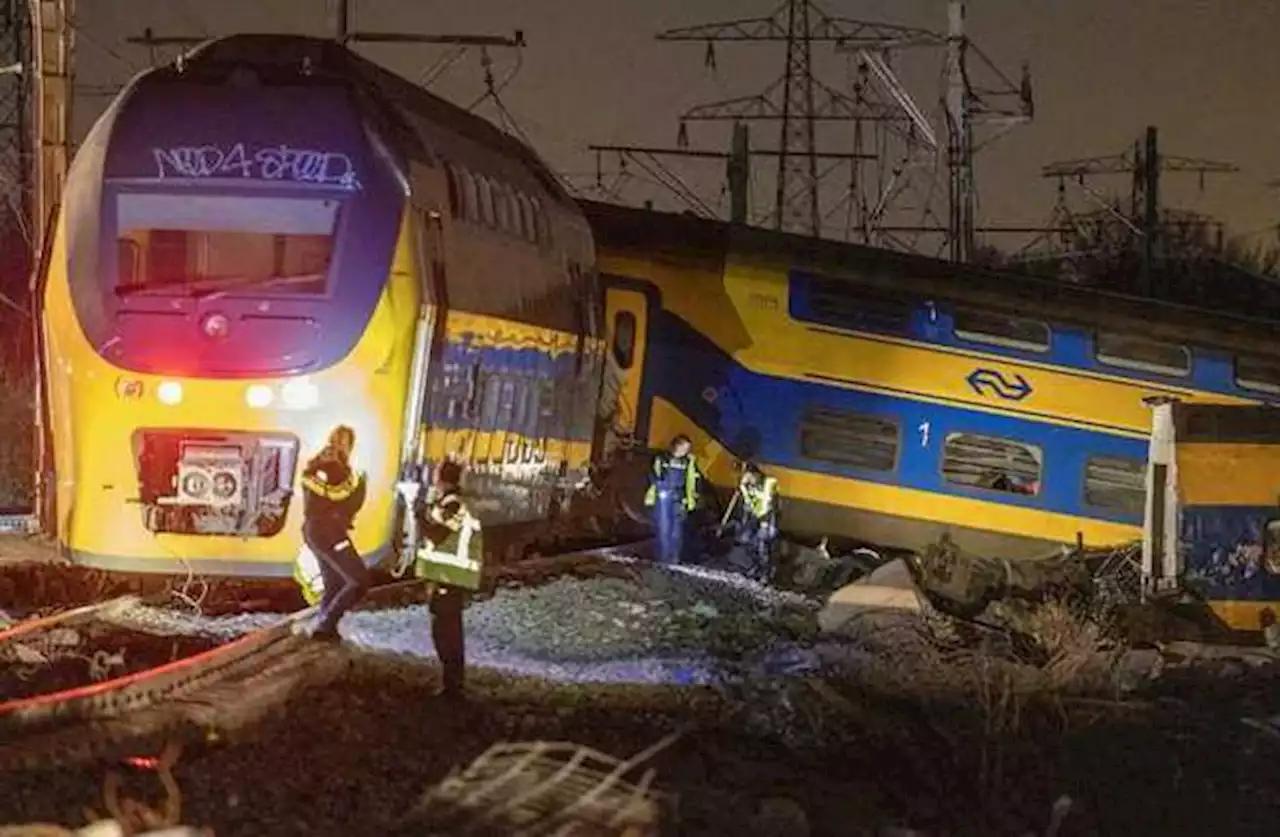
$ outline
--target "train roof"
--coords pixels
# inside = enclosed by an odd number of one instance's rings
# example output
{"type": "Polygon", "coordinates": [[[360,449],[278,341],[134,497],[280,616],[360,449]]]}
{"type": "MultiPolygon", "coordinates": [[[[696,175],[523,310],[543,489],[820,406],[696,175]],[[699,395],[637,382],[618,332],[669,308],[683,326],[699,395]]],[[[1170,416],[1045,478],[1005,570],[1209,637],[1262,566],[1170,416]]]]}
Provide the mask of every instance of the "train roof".
{"type": "Polygon", "coordinates": [[[1014,272],[964,265],[920,255],[730,223],[682,213],[665,212],[580,199],[601,254],[610,250],[665,256],[669,258],[724,261],[727,256],[773,262],[887,290],[975,304],[1012,313],[1148,335],[1155,338],[1280,357],[1280,321],[1125,294],[1014,272]]]}
{"type": "Polygon", "coordinates": [[[570,208],[574,201],[546,163],[529,146],[496,127],[492,123],[436,95],[330,39],[284,34],[236,34],[207,41],[191,49],[179,60],[143,73],[138,81],[212,78],[222,82],[233,68],[249,66],[264,82],[296,82],[300,74],[317,83],[329,82],[348,85],[392,122],[391,128],[411,154],[435,158],[430,142],[406,115],[414,115],[493,152],[522,164],[534,175],[549,194],[570,208]]]}

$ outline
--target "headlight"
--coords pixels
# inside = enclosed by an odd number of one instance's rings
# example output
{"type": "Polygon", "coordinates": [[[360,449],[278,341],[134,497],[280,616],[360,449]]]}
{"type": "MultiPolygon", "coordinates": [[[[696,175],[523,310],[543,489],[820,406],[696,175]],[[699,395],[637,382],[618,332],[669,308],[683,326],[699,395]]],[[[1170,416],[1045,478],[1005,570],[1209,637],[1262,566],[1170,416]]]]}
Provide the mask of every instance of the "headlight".
{"type": "Polygon", "coordinates": [[[307,378],[297,378],[289,381],[282,387],[282,400],[287,408],[301,410],[311,409],[318,405],[319,399],[318,387],[307,378]]]}
{"type": "Polygon", "coordinates": [[[200,472],[189,472],[184,475],[181,487],[182,493],[190,497],[198,499],[202,498],[207,495],[210,487],[210,482],[207,476],[200,472]]]}
{"type": "Polygon", "coordinates": [[[167,405],[177,405],[182,401],[183,391],[181,384],[176,381],[164,381],[158,386],[156,391],[158,400],[167,405]]]}
{"type": "Polygon", "coordinates": [[[246,404],[251,408],[256,409],[261,409],[269,406],[272,402],[274,398],[274,394],[270,387],[262,384],[253,384],[246,388],[245,397],[246,404]]]}
{"type": "Polygon", "coordinates": [[[236,476],[228,471],[219,471],[214,475],[212,485],[214,495],[220,499],[228,499],[236,495],[239,489],[239,482],[236,476]]]}

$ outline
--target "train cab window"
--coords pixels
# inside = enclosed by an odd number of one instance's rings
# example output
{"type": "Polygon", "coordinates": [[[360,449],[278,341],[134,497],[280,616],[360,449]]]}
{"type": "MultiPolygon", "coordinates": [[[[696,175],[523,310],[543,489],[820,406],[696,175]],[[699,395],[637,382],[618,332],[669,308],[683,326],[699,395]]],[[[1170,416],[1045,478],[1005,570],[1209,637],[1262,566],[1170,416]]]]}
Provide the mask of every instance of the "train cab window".
{"type": "Polygon", "coordinates": [[[130,239],[125,238],[117,241],[117,270],[119,287],[129,287],[141,281],[141,249],[138,242],[130,239]]]}
{"type": "Polygon", "coordinates": [[[1037,447],[1009,440],[968,433],[951,433],[945,438],[942,469],[944,480],[953,484],[1027,496],[1039,495],[1043,457],[1042,451],[1037,447]]]}
{"type": "Polygon", "coordinates": [[[138,258],[118,265],[117,289],[139,290],[193,286],[203,289],[275,294],[321,294],[325,293],[341,205],[339,201],[321,198],[120,193],[116,203],[116,252],[135,252],[138,258]]]}
{"type": "Polygon", "coordinates": [[[480,223],[480,212],[479,189],[475,177],[470,171],[462,170],[461,175],[463,190],[463,206],[467,220],[473,223],[480,223]]]}
{"type": "Polygon", "coordinates": [[[1146,464],[1142,459],[1108,456],[1094,456],[1086,461],[1084,493],[1086,503],[1091,506],[1141,516],[1145,508],[1146,486],[1146,464]]]}
{"type": "Polygon", "coordinates": [[[1046,352],[1050,347],[1050,328],[1044,323],[1033,320],[1007,316],[991,312],[957,309],[954,314],[954,335],[962,340],[1037,352],[1046,352]]]}
{"type": "Polygon", "coordinates": [[[481,223],[491,228],[495,226],[495,217],[493,188],[489,180],[483,177],[477,177],[479,191],[481,223]]]}
{"type": "Polygon", "coordinates": [[[1235,359],[1235,380],[1237,385],[1246,389],[1275,394],[1280,394],[1280,360],[1275,360],[1257,357],[1245,356],[1240,356],[1235,359]]]}
{"type": "Polygon", "coordinates": [[[637,323],[635,315],[629,311],[620,311],[615,315],[614,326],[614,336],[612,348],[614,359],[623,370],[629,370],[634,362],[634,353],[636,341],[636,329],[637,323]]]}
{"type": "Polygon", "coordinates": [[[458,218],[462,216],[463,212],[458,174],[456,168],[452,165],[448,165],[446,169],[448,196],[450,210],[452,217],[458,218]]]}
{"type": "Polygon", "coordinates": [[[899,445],[899,426],[895,419],[864,414],[822,406],[808,407],[801,418],[800,433],[801,455],[807,459],[871,471],[887,472],[896,468],[899,445]]]}
{"type": "Polygon", "coordinates": [[[1191,369],[1191,358],[1189,350],[1184,346],[1156,341],[1145,338],[1111,333],[1097,333],[1095,337],[1095,356],[1101,364],[1174,376],[1187,376],[1191,369]]]}

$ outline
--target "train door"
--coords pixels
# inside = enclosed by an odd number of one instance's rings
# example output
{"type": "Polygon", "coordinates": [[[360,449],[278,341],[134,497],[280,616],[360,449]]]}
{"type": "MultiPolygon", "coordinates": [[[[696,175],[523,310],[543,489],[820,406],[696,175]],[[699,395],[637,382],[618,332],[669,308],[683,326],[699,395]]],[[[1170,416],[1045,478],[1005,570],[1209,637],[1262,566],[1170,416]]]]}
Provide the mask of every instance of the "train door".
{"type": "MultiPolygon", "coordinates": [[[[602,396],[602,408],[606,415],[612,415],[612,433],[617,438],[643,442],[638,436],[642,429],[639,424],[643,375],[647,344],[648,299],[642,292],[607,285],[605,293],[607,356],[602,396]]],[[[606,444],[612,448],[613,441],[606,444]]]]}
{"type": "Polygon", "coordinates": [[[392,514],[392,551],[397,557],[416,548],[418,532],[410,510],[414,502],[410,486],[430,479],[430,475],[421,473],[431,454],[429,449],[430,429],[440,410],[431,397],[433,392],[443,394],[441,385],[447,385],[443,354],[446,340],[448,309],[443,227],[440,214],[432,210],[417,210],[416,215],[416,267],[420,284],[420,301],[413,339],[414,345],[406,400],[396,501],[392,514]]]}

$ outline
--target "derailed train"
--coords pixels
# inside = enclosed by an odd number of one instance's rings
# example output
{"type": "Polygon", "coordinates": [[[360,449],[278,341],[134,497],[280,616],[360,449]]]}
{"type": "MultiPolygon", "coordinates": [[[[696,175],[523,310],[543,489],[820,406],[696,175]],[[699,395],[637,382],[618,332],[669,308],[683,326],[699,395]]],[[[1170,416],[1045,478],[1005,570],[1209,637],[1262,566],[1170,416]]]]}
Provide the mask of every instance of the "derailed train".
{"type": "Polygon", "coordinates": [[[332,426],[347,423],[357,432],[356,463],[374,489],[352,532],[358,550],[376,560],[396,549],[404,516],[401,483],[413,483],[416,465],[452,453],[466,461],[477,510],[497,541],[548,516],[560,488],[581,481],[591,460],[604,360],[591,233],[579,208],[531,151],[490,125],[330,41],[290,36],[240,35],[208,42],[175,64],[141,73],[96,122],[72,165],[39,289],[46,435],[44,525],[72,561],[113,570],[285,575],[300,545],[299,461],[317,451],[332,426]]]}
{"type": "Polygon", "coordinates": [[[362,554],[385,557],[400,543],[404,489],[423,464],[459,456],[490,544],[514,544],[555,512],[620,431],[649,448],[687,432],[716,486],[731,488],[737,459],[751,457],[780,479],[787,529],[914,548],[948,530],[964,548],[1013,558],[1079,539],[1093,545],[1133,540],[1141,534],[1151,395],[1230,404],[1280,401],[1276,325],[883,251],[572,199],[530,149],[478,119],[328,40],[247,34],[210,41],[176,64],[140,74],[99,119],[72,166],[40,288],[46,444],[44,524],[72,560],[109,569],[283,576],[299,547],[298,465],[338,422],[357,430],[357,461],[375,489],[353,535],[362,554]]]}

